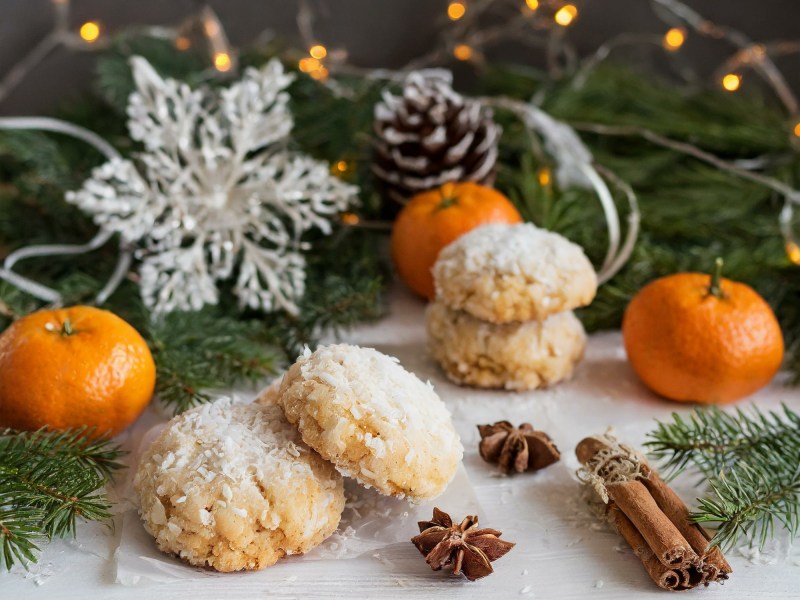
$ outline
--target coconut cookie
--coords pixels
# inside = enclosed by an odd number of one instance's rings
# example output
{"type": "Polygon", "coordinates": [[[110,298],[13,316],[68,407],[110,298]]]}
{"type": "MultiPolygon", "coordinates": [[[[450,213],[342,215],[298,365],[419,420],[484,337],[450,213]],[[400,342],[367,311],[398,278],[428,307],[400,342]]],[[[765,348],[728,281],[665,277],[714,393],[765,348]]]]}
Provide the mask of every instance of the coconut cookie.
{"type": "Polygon", "coordinates": [[[140,511],[145,527],[153,535],[161,551],[175,554],[193,565],[211,567],[219,571],[266,568],[286,555],[306,552],[330,535],[338,525],[344,505],[343,480],[332,466],[303,444],[296,429],[287,422],[280,407],[255,404],[234,404],[224,399],[189,411],[173,419],[143,456],[134,483],[141,505],[140,511]]]}
{"type": "Polygon", "coordinates": [[[261,391],[255,401],[257,403],[268,406],[279,404],[281,382],[283,377],[276,377],[268,386],[261,391]]]}
{"type": "Polygon", "coordinates": [[[597,279],[592,265],[580,247],[561,236],[527,223],[515,225],[494,224],[480,227],[462,236],[442,250],[433,268],[437,298],[452,308],[466,311],[478,318],[495,323],[505,323],[513,321],[542,320],[553,314],[589,304],[596,293],[597,279]]]}
{"type": "Polygon", "coordinates": [[[407,496],[415,502],[438,496],[454,476],[463,453],[463,448],[451,422],[450,414],[431,386],[404,369],[396,359],[372,349],[341,344],[321,347],[300,357],[283,378],[280,401],[289,421],[297,425],[306,443],[335,465],[340,472],[386,495],[407,496]]]}
{"type": "Polygon", "coordinates": [[[543,321],[532,321],[519,323],[495,324],[482,321],[462,311],[454,311],[438,300],[428,306],[426,315],[429,349],[450,379],[456,383],[486,388],[503,388],[513,390],[526,390],[551,385],[570,376],[576,363],[582,358],[586,342],[586,337],[581,323],[571,311],[554,315],[543,321]]]}

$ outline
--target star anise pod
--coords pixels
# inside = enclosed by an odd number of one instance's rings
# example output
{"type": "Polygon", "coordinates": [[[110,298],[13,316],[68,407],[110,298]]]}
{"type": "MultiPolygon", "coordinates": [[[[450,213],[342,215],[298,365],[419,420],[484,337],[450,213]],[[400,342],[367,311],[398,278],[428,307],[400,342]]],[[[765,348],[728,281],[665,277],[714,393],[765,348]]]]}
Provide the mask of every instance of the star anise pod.
{"type": "Polygon", "coordinates": [[[490,528],[478,529],[478,516],[467,516],[459,525],[454,525],[450,515],[434,507],[432,520],[419,522],[420,533],[411,540],[420,552],[426,556],[426,561],[435,571],[449,565],[453,565],[453,574],[463,573],[470,582],[493,573],[491,562],[503,556],[514,547],[514,543],[499,539],[501,532],[490,528]]]}
{"type": "Polygon", "coordinates": [[[501,421],[490,425],[477,425],[482,439],[478,447],[481,457],[488,462],[497,463],[503,472],[509,473],[513,470],[520,473],[529,470],[540,470],[560,460],[560,452],[551,439],[545,432],[535,431],[529,423],[524,423],[517,429],[509,421],[501,421]]]}

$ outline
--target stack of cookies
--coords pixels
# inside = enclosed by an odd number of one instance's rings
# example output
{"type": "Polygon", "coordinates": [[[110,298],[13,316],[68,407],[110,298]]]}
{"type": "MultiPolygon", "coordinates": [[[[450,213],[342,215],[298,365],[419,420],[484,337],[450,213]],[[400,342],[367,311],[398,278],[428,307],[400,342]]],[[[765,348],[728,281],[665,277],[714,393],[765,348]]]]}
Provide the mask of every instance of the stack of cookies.
{"type": "Polygon", "coordinates": [[[278,383],[268,388],[253,404],[236,404],[226,399],[194,408],[173,419],[142,457],[134,482],[144,525],[162,551],[179,556],[191,564],[226,571],[263,568],[288,555],[308,552],[337,529],[345,503],[342,475],[389,496],[407,497],[416,503],[442,494],[461,461],[463,449],[446,407],[431,387],[401,367],[396,359],[372,349],[340,344],[305,352],[278,383]]]}
{"type": "Polygon", "coordinates": [[[582,325],[572,311],[591,302],[596,292],[597,280],[593,267],[581,248],[559,235],[527,223],[514,225],[496,224],[479,227],[459,238],[442,250],[433,270],[437,297],[427,309],[427,329],[430,352],[453,382],[477,387],[525,390],[551,385],[570,376],[575,365],[583,356],[586,338],[582,325]]]}

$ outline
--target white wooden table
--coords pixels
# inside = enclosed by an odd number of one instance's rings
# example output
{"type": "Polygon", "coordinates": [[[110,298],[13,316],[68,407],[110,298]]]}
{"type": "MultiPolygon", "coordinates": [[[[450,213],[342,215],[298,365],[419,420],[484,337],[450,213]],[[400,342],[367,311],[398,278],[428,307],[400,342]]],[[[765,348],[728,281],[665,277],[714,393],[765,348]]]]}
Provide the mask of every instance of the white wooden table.
{"type": "MultiPolygon", "coordinates": [[[[572,449],[581,438],[613,426],[620,438],[638,445],[657,419],[667,419],[672,411],[690,408],[659,400],[640,385],[626,363],[619,333],[592,335],[586,357],[573,380],[549,390],[529,393],[486,392],[460,388],[447,382],[426,354],[422,303],[401,290],[393,290],[390,315],[382,322],[340,334],[341,340],[377,348],[398,357],[404,366],[424,379],[430,379],[451,410],[466,449],[464,464],[480,506],[476,507],[482,524],[502,530],[505,538],[518,543],[507,556],[494,563],[495,574],[473,584],[430,569],[410,542],[395,544],[350,560],[310,560],[295,556],[261,572],[192,577],[167,583],[127,585],[116,583],[117,565],[113,555],[119,543],[121,526],[110,532],[95,526],[80,526],[77,541],[51,543],[28,573],[21,567],[0,575],[0,596],[3,600],[36,599],[60,600],[65,599],[168,598],[197,600],[203,598],[425,598],[561,598],[634,599],[665,596],[646,576],[644,569],[616,534],[595,524],[579,499],[580,488],[573,475],[577,465],[572,449]],[[562,461],[540,473],[503,477],[477,456],[477,425],[503,419],[529,422],[550,434],[562,450],[562,461]]],[[[800,598],[800,550],[793,551],[785,536],[763,553],[746,558],[747,549],[736,549],[728,555],[735,572],[726,584],[687,593],[704,598],[800,598]]],[[[752,398],[763,408],[773,408],[781,401],[800,410],[800,391],[775,383],[752,398]]],[[[683,486],[679,490],[691,504],[693,489],[683,486]]],[[[137,428],[160,418],[151,411],[137,428]]]]}

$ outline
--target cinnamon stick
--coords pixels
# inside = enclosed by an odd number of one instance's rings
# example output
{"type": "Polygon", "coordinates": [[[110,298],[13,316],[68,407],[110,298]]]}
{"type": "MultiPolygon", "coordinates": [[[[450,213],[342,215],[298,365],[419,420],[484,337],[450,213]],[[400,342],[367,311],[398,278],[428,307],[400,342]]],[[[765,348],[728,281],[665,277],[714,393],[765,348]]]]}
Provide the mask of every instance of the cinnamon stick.
{"type": "Polygon", "coordinates": [[[671,591],[681,591],[695,587],[703,580],[703,573],[693,566],[682,568],[664,565],[655,555],[636,527],[625,515],[613,501],[608,504],[607,514],[619,533],[626,541],[643,564],[649,576],[659,587],[671,591]]]}
{"type": "Polygon", "coordinates": [[[683,535],[658,506],[646,487],[639,481],[610,483],[606,486],[609,496],[640,533],[657,558],[665,565],[678,568],[683,568],[700,563],[699,558],[683,535]]]}
{"type": "Polygon", "coordinates": [[[576,448],[576,454],[583,466],[587,481],[593,484],[608,504],[607,515],[640,559],[651,578],[661,588],[671,590],[682,590],[727,579],[732,570],[718,547],[710,547],[708,534],[702,527],[691,522],[688,509],[678,496],[658,475],[641,455],[608,436],[584,438],[576,448]]]}
{"type": "Polygon", "coordinates": [[[659,507],[675,525],[694,550],[702,559],[705,576],[708,581],[727,579],[732,570],[718,546],[710,546],[710,536],[703,527],[690,521],[688,509],[680,498],[660,477],[653,469],[646,465],[646,478],[642,481],[659,507]]]}

